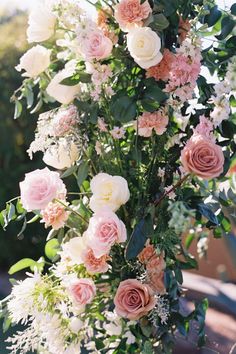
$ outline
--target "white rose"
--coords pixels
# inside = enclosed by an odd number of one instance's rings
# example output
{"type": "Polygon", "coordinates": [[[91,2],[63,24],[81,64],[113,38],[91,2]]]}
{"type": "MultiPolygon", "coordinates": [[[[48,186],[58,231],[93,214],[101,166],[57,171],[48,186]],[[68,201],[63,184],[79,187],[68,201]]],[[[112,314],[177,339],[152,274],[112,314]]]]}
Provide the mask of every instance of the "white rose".
{"type": "Polygon", "coordinates": [[[68,104],[72,102],[76,96],[80,93],[81,89],[79,84],[74,86],[69,86],[61,84],[61,83],[64,79],[68,78],[73,75],[73,72],[71,72],[71,69],[64,69],[57,74],[56,74],[49,84],[47,88],[47,93],[52,97],[59,102],[63,104],[68,104]]]}
{"type": "Polygon", "coordinates": [[[136,27],[130,31],[127,35],[127,43],[128,49],[135,62],[144,69],[147,69],[158,64],[162,59],[162,55],[160,51],[161,47],[161,41],[158,35],[148,27],[136,27]]]}
{"type": "Polygon", "coordinates": [[[43,160],[46,164],[60,170],[71,167],[76,161],[77,160],[79,156],[79,152],[78,148],[75,143],[71,142],[69,146],[68,145],[67,141],[65,139],[61,139],[61,141],[59,141],[59,145],[54,145],[47,149],[44,155],[43,160]]]}
{"type": "Polygon", "coordinates": [[[127,181],[123,177],[117,176],[112,176],[108,174],[104,173],[100,173],[94,177],[91,182],[91,190],[93,194],[90,200],[90,208],[95,212],[101,210],[101,208],[106,207],[113,211],[117,210],[128,201],[130,197],[130,193],[128,187],[127,181]]]}
{"type": "Polygon", "coordinates": [[[41,3],[34,7],[29,16],[28,26],[27,33],[28,42],[30,43],[35,42],[42,42],[48,39],[54,34],[56,22],[56,16],[51,12],[50,8],[45,5],[41,3]]]}
{"type": "Polygon", "coordinates": [[[69,261],[70,266],[71,265],[78,265],[83,263],[82,256],[81,256],[84,251],[85,251],[87,246],[84,237],[74,237],[69,241],[62,245],[62,249],[61,256],[62,261],[69,261]]]}
{"type": "Polygon", "coordinates": [[[18,66],[16,68],[18,71],[25,70],[25,72],[22,76],[33,78],[37,76],[46,70],[50,64],[50,61],[51,51],[40,45],[36,45],[36,46],[30,49],[20,58],[20,62],[18,66]]]}
{"type": "Polygon", "coordinates": [[[76,317],[72,317],[70,320],[70,324],[69,325],[71,330],[74,334],[78,334],[79,330],[80,331],[84,324],[80,319],[76,317]]]}

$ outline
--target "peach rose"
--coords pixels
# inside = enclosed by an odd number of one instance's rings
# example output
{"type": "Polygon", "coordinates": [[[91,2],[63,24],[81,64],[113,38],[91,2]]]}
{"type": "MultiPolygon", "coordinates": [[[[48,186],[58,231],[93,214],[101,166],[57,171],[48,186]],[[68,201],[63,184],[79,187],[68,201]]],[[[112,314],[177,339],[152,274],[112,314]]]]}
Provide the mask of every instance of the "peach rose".
{"type": "Polygon", "coordinates": [[[47,168],[42,169],[38,169],[29,173],[25,174],[25,180],[20,183],[21,199],[23,207],[28,211],[45,209],[47,205],[51,202],[56,198],[64,199],[66,195],[66,188],[63,182],[60,178],[59,173],[51,171],[47,168]]]}
{"type": "Polygon", "coordinates": [[[215,144],[215,142],[208,138],[202,135],[193,135],[191,139],[187,143],[181,153],[181,161],[184,168],[186,172],[193,173],[199,177],[205,179],[209,179],[217,177],[223,172],[224,160],[224,156],[221,147],[215,144]]]}
{"type": "Polygon", "coordinates": [[[145,264],[146,263],[154,256],[156,255],[156,253],[154,247],[154,246],[149,243],[151,241],[147,240],[149,241],[147,242],[145,248],[139,253],[138,258],[138,259],[140,262],[145,264]]]}
{"type": "Polygon", "coordinates": [[[148,272],[147,275],[148,283],[152,290],[157,293],[161,295],[164,295],[166,292],[166,290],[164,282],[164,271],[160,271],[162,272],[148,272]]]}
{"type": "Polygon", "coordinates": [[[147,284],[143,284],[135,279],[129,279],[121,282],[118,288],[114,299],[115,309],[118,315],[122,317],[127,318],[131,320],[137,320],[146,315],[153,309],[156,303],[155,297],[153,295],[152,289],[147,284]]]}
{"type": "Polygon", "coordinates": [[[106,255],[104,255],[98,258],[96,258],[92,249],[90,248],[86,248],[82,253],[81,258],[88,272],[88,273],[92,274],[99,273],[106,273],[108,270],[109,265],[108,267],[107,260],[110,258],[106,255]]]}
{"type": "Polygon", "coordinates": [[[118,218],[116,214],[109,210],[102,210],[102,211],[95,213],[93,217],[90,219],[88,228],[84,235],[87,245],[93,250],[95,257],[99,258],[100,257],[106,255],[110,252],[111,247],[116,243],[125,242],[127,238],[127,234],[125,226],[123,222],[118,218]]]}
{"type": "Polygon", "coordinates": [[[166,265],[164,258],[164,256],[162,253],[159,257],[155,252],[155,255],[148,260],[146,265],[146,269],[148,273],[151,272],[160,273],[161,271],[165,269],[166,265]]]}
{"type": "Polygon", "coordinates": [[[79,279],[74,282],[73,283],[70,288],[70,292],[75,303],[79,305],[79,306],[83,306],[92,302],[96,294],[96,287],[92,279],[86,278],[82,278],[80,279],[79,279]]]}
{"type": "Polygon", "coordinates": [[[120,27],[123,31],[128,32],[130,28],[134,27],[136,25],[143,25],[143,20],[148,18],[149,14],[153,11],[152,10],[148,2],[149,1],[146,1],[141,4],[140,0],[121,0],[115,7],[115,18],[118,23],[120,27]]]}

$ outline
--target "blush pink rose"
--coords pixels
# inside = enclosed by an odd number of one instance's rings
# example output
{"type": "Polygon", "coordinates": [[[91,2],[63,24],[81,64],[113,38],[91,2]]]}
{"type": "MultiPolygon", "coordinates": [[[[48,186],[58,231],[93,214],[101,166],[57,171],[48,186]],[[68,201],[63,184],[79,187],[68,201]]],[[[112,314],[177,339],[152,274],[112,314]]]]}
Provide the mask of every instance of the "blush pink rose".
{"type": "Polygon", "coordinates": [[[186,172],[193,173],[199,177],[205,179],[209,179],[217,177],[223,172],[224,160],[224,156],[221,147],[219,146],[213,141],[205,136],[201,135],[193,135],[191,139],[187,143],[181,153],[181,161],[184,168],[186,172]]]}
{"type": "Polygon", "coordinates": [[[122,317],[127,318],[131,320],[137,320],[146,315],[153,309],[156,303],[155,297],[153,296],[153,292],[151,288],[147,284],[143,284],[139,281],[135,279],[129,279],[121,282],[118,288],[114,299],[115,309],[118,315],[122,317]]]}
{"type": "Polygon", "coordinates": [[[107,58],[111,53],[113,48],[113,44],[111,40],[107,37],[104,35],[102,31],[98,29],[97,31],[92,31],[83,39],[81,47],[82,54],[84,55],[85,59],[89,61],[92,60],[96,59],[97,60],[101,60],[107,58]]]}
{"type": "Polygon", "coordinates": [[[82,261],[88,272],[88,273],[92,274],[101,273],[105,273],[107,272],[109,267],[107,261],[110,258],[106,255],[104,255],[98,258],[96,258],[92,249],[91,248],[87,248],[82,252],[81,257],[82,261]]]}
{"type": "Polygon", "coordinates": [[[84,306],[92,302],[96,294],[96,287],[92,279],[86,278],[81,278],[76,281],[71,285],[70,290],[72,297],[76,304],[80,306],[84,306]]]}
{"type": "Polygon", "coordinates": [[[115,7],[115,18],[119,25],[122,30],[128,32],[128,30],[136,25],[143,25],[143,20],[148,18],[149,14],[153,11],[152,10],[148,2],[149,1],[146,1],[141,4],[141,0],[121,0],[115,7]]]}
{"type": "Polygon", "coordinates": [[[67,222],[69,216],[69,212],[65,210],[64,206],[57,202],[56,203],[50,202],[45,209],[41,211],[42,217],[42,222],[44,222],[46,228],[51,226],[54,230],[58,230],[63,227],[65,226],[66,220],[67,222]]]}
{"type": "Polygon", "coordinates": [[[66,193],[66,188],[63,182],[60,178],[59,173],[51,171],[47,168],[41,169],[43,170],[38,169],[25,175],[25,180],[22,182],[20,184],[21,199],[23,207],[28,211],[45,209],[48,204],[56,198],[65,199],[66,193]]]}
{"type": "Polygon", "coordinates": [[[89,220],[89,227],[85,233],[85,237],[87,245],[93,250],[95,257],[99,258],[100,257],[109,254],[111,247],[116,243],[121,243],[126,241],[127,235],[126,228],[124,224],[117,216],[114,212],[105,209],[99,212],[95,213],[93,217],[89,220]]]}

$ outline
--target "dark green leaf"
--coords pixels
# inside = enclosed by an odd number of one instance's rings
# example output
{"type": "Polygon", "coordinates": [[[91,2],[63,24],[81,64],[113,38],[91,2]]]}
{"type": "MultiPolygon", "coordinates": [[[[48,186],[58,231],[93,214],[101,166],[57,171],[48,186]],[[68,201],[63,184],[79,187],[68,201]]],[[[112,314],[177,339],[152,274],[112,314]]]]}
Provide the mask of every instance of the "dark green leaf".
{"type": "Polygon", "coordinates": [[[136,112],[137,106],[135,100],[127,96],[123,96],[121,97],[115,98],[112,104],[111,108],[111,112],[114,117],[117,121],[123,122],[128,122],[133,120],[136,116],[136,112]]]}
{"type": "Polygon", "coordinates": [[[142,251],[144,247],[148,237],[150,237],[153,233],[153,222],[150,214],[149,214],[136,225],[134,230],[129,240],[126,250],[126,260],[130,260],[134,258],[142,251]]]}
{"type": "Polygon", "coordinates": [[[82,162],[79,167],[78,169],[77,176],[77,183],[79,187],[80,187],[86,178],[87,178],[89,170],[89,167],[87,162],[82,162]]]}
{"type": "Polygon", "coordinates": [[[216,36],[217,39],[222,40],[224,39],[231,33],[235,26],[235,21],[231,18],[227,16],[228,17],[224,17],[221,22],[221,31],[220,35],[216,36]]]}
{"type": "Polygon", "coordinates": [[[169,24],[169,22],[166,17],[162,14],[157,14],[153,16],[153,20],[150,25],[150,26],[153,30],[160,31],[165,29],[168,28],[169,24]]]}
{"type": "Polygon", "coordinates": [[[219,10],[217,5],[213,7],[212,7],[210,11],[210,14],[206,16],[205,20],[205,24],[206,22],[210,28],[211,27],[215,25],[221,17],[221,15],[222,15],[220,10],[219,10]]]}
{"type": "Polygon", "coordinates": [[[206,205],[208,204],[201,203],[196,205],[196,209],[199,213],[205,217],[215,225],[219,225],[219,222],[217,217],[211,209],[206,205]]]}
{"type": "Polygon", "coordinates": [[[232,14],[232,15],[236,16],[236,3],[232,5],[230,10],[232,14]]]}

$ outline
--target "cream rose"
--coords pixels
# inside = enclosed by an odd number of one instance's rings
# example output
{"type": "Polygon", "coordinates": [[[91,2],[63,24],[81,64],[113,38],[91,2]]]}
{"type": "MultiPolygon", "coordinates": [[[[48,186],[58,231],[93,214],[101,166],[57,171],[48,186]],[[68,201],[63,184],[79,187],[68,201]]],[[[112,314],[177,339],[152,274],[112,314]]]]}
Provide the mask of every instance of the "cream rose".
{"type": "Polygon", "coordinates": [[[30,43],[37,42],[42,42],[50,38],[54,33],[56,22],[56,17],[47,6],[41,3],[35,6],[31,12],[29,16],[29,20],[28,23],[29,25],[27,31],[28,42],[30,43]]]}
{"type": "Polygon", "coordinates": [[[113,211],[117,210],[128,201],[130,197],[130,193],[128,187],[127,181],[123,177],[119,176],[112,176],[108,174],[104,173],[100,173],[94,177],[91,182],[91,190],[93,194],[90,200],[90,205],[91,209],[95,212],[99,211],[104,207],[108,208],[113,211]]]}
{"type": "Polygon", "coordinates": [[[147,69],[158,64],[162,59],[163,56],[160,51],[161,47],[161,41],[158,35],[148,27],[136,27],[131,30],[127,35],[127,43],[128,49],[135,62],[143,69],[147,69]]]}
{"type": "Polygon", "coordinates": [[[59,102],[63,104],[67,104],[71,103],[74,99],[80,92],[80,85],[70,86],[64,85],[60,83],[65,79],[68,78],[73,75],[71,68],[65,68],[54,76],[54,77],[47,87],[47,93],[53,98],[59,102]]]}
{"type": "Polygon", "coordinates": [[[74,142],[68,143],[66,139],[63,139],[59,140],[59,145],[54,145],[47,150],[44,155],[43,160],[46,164],[60,170],[71,167],[76,161],[77,160],[79,156],[79,152],[78,148],[74,142]]]}
{"type": "Polygon", "coordinates": [[[51,51],[40,45],[36,45],[36,46],[30,49],[20,58],[20,62],[18,66],[16,68],[18,71],[25,70],[25,72],[22,76],[33,78],[36,77],[47,69],[50,64],[50,61],[51,51]]]}

